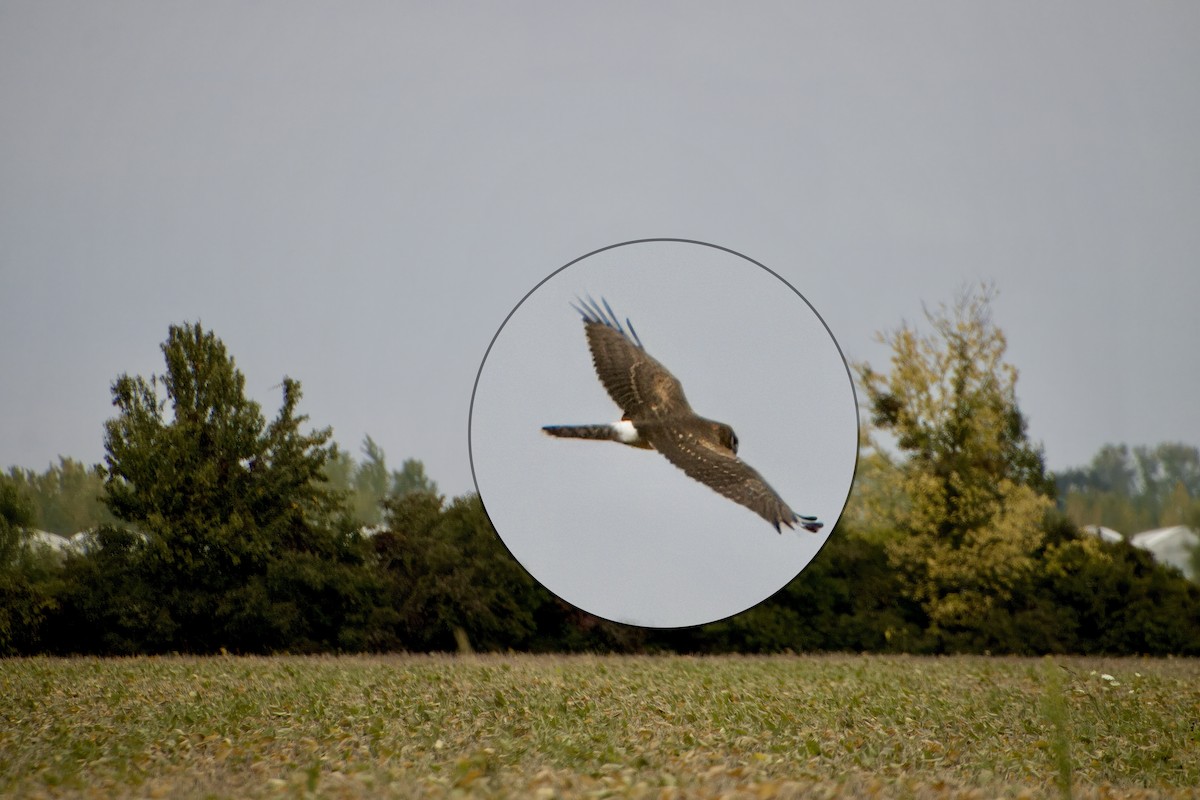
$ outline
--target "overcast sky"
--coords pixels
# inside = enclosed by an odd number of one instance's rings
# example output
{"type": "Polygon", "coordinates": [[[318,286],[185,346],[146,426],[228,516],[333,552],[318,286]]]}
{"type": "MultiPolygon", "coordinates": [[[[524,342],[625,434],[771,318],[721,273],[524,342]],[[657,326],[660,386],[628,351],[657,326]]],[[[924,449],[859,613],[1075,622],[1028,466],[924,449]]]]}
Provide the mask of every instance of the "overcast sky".
{"type": "MultiPolygon", "coordinates": [[[[872,333],[921,318],[921,304],[949,300],[964,282],[993,279],[1000,289],[994,319],[1007,332],[1023,410],[1055,469],[1086,462],[1104,442],[1200,441],[1200,316],[1200,5],[1193,3],[716,4],[68,3],[3,1],[0,16],[0,462],[44,470],[59,454],[98,463],[114,376],[162,371],[160,346],[171,323],[200,320],[223,338],[269,416],[278,408],[281,376],[301,379],[311,420],[354,451],[369,432],[395,465],[416,456],[449,495],[472,490],[466,424],[472,387],[487,345],[515,304],[553,270],[598,247],[645,237],[687,237],[729,247],[765,264],[800,289],[829,325],[849,359],[887,363],[872,333]]],[[[635,317],[640,332],[658,345],[674,335],[659,319],[635,317]]],[[[617,310],[637,308],[637,286],[604,286],[617,310]]],[[[565,303],[556,322],[574,349],[583,336],[565,303]]]]}

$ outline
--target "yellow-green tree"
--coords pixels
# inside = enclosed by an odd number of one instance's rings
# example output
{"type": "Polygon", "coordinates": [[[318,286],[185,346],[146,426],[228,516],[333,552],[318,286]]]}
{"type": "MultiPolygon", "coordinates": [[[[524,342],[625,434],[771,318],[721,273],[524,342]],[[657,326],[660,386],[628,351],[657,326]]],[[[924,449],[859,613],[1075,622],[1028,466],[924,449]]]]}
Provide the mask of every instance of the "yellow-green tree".
{"type": "Polygon", "coordinates": [[[862,508],[874,511],[872,525],[886,534],[888,555],[905,591],[925,610],[934,636],[971,628],[997,605],[1011,599],[1013,588],[1033,572],[1046,514],[1053,506],[1053,483],[1045,474],[1042,452],[1027,440],[1026,425],[1015,398],[1016,368],[1004,361],[1006,338],[992,320],[991,305],[996,291],[988,285],[961,293],[953,305],[924,311],[932,332],[923,332],[906,323],[877,337],[892,350],[890,371],[881,374],[865,363],[855,365],[873,426],[867,435],[868,463],[873,464],[873,487],[862,508]],[[890,436],[899,454],[885,440],[890,436]]]}

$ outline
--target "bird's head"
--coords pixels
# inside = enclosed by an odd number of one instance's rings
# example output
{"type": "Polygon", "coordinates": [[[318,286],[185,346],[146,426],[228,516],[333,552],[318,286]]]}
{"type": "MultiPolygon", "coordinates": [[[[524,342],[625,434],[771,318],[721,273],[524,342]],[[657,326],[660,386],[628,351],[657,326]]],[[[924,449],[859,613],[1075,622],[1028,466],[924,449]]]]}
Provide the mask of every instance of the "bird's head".
{"type": "Polygon", "coordinates": [[[728,424],[722,423],[715,423],[720,443],[736,454],[738,450],[738,439],[732,428],[728,424]]]}

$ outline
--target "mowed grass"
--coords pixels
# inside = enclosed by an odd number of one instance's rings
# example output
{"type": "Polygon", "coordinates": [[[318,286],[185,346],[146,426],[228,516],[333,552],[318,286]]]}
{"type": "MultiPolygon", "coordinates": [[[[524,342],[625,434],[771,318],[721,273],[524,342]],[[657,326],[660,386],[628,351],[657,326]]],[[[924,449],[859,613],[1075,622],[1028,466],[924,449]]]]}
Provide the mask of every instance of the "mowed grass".
{"type": "Polygon", "coordinates": [[[1194,797],[1200,782],[1200,661],[1152,660],[873,657],[869,656],[689,657],[511,656],[41,659],[0,660],[0,795],[22,797],[636,797],[1062,797],[1194,797]]]}

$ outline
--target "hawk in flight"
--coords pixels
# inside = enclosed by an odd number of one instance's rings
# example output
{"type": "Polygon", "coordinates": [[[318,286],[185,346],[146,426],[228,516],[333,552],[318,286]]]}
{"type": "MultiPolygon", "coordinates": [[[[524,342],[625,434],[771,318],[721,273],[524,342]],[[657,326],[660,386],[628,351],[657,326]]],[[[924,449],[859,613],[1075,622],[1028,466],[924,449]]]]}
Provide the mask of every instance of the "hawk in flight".
{"type": "Polygon", "coordinates": [[[544,426],[543,431],[557,437],[609,440],[640,448],[656,450],[688,475],[765,518],[779,533],[781,524],[792,528],[794,523],[815,534],[824,526],[815,517],[796,514],[754,469],[737,457],[738,439],[729,425],[698,416],[690,407],[679,380],[646,351],[628,318],[625,331],[605,299],[602,307],[589,297],[587,303],[571,304],[583,317],[586,336],[597,375],[612,399],[624,411],[620,421],[610,424],[544,426]]]}

